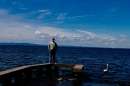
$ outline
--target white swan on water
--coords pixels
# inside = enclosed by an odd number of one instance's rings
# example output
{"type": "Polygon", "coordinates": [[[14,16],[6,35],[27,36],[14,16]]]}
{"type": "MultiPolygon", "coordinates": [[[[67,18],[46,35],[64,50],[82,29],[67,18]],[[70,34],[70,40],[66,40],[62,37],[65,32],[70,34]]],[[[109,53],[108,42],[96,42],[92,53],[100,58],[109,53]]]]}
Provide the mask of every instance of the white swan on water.
{"type": "Polygon", "coordinates": [[[58,78],[60,79],[56,79],[59,81],[64,80],[62,78],[58,78]]]}
{"type": "Polygon", "coordinates": [[[103,72],[108,72],[108,63],[106,69],[103,70],[103,72]]]}

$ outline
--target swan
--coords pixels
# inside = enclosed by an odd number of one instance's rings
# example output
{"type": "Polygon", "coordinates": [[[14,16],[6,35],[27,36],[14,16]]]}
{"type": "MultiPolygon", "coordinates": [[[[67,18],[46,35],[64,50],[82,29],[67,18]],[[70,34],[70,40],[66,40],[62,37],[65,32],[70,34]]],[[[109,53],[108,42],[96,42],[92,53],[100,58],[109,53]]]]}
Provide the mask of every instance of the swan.
{"type": "Polygon", "coordinates": [[[63,80],[61,79],[63,78],[60,78],[56,80],[60,81],[63,80]]]}
{"type": "Polygon", "coordinates": [[[108,63],[106,69],[103,70],[104,74],[106,72],[108,72],[108,63]]]}

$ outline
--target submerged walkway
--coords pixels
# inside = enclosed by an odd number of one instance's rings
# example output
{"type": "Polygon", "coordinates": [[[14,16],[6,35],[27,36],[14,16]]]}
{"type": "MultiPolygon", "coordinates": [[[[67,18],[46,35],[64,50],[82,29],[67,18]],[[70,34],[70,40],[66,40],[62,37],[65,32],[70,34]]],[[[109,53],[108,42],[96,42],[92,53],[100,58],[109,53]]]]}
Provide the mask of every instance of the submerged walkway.
{"type": "Polygon", "coordinates": [[[57,76],[58,72],[58,69],[62,67],[69,68],[73,69],[72,70],[72,75],[81,76],[83,68],[84,68],[84,65],[76,64],[52,64],[47,63],[43,64],[40,64],[30,65],[18,67],[17,68],[11,69],[5,71],[1,71],[0,74],[0,81],[2,85],[3,86],[8,86],[12,84],[19,85],[21,83],[28,81],[30,78],[31,80],[32,75],[32,71],[34,70],[37,71],[36,74],[37,76],[41,76],[43,73],[44,72],[46,76],[51,75],[51,74],[53,70],[55,75],[56,74],[57,76]]]}

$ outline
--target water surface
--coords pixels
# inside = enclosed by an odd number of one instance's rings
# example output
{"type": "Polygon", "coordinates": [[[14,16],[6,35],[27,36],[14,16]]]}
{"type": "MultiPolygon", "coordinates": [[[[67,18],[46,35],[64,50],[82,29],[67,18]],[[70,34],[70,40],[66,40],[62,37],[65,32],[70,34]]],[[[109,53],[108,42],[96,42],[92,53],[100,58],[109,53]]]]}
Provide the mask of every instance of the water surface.
{"type": "MultiPolygon", "coordinates": [[[[104,48],[97,48],[69,47],[61,47],[61,45],[58,49],[56,57],[57,61],[57,63],[76,64],[82,64],[84,65],[83,76],[80,80],[73,77],[70,77],[70,70],[68,69],[61,68],[60,71],[61,71],[59,77],[55,77],[52,83],[53,83],[53,86],[67,86],[65,85],[72,86],[126,86],[130,86],[130,49],[124,49],[104,48]],[[109,64],[109,68],[108,73],[103,73],[103,71],[106,67],[106,64],[109,64]],[[62,78],[64,80],[60,81],[57,81],[58,78],[62,78]]],[[[0,45],[0,71],[1,71],[17,67],[25,65],[36,64],[47,63],[48,61],[49,55],[48,51],[47,46],[30,46],[12,45],[0,45]]],[[[44,79],[42,78],[38,78],[34,81],[38,80],[42,82],[40,86],[45,86],[45,83],[42,83],[44,79]]],[[[46,86],[49,86],[49,82],[48,85],[46,82],[46,86]]],[[[50,80],[51,82],[51,79],[47,79],[45,80],[50,80]]]]}

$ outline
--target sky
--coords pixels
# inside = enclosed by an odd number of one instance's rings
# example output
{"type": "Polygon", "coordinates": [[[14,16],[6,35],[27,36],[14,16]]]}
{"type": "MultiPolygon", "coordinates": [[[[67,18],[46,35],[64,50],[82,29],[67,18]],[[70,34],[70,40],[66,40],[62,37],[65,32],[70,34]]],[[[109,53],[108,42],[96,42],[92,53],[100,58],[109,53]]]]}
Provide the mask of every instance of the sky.
{"type": "Polygon", "coordinates": [[[120,48],[130,48],[130,0],[0,0],[0,42],[5,42],[22,43],[26,43],[41,44],[46,45],[50,42],[52,37],[55,37],[55,41],[56,41],[58,45],[76,46],[87,47],[99,47],[120,48]]]}

